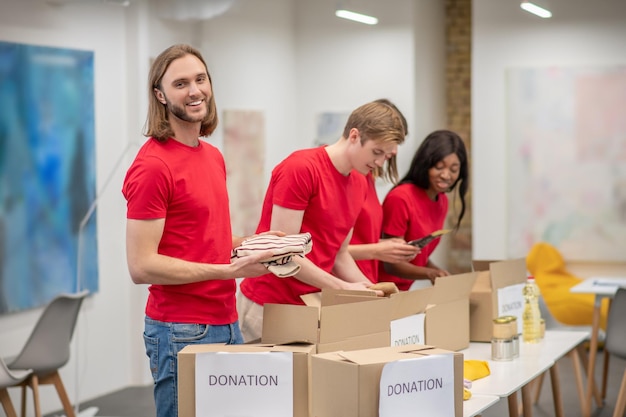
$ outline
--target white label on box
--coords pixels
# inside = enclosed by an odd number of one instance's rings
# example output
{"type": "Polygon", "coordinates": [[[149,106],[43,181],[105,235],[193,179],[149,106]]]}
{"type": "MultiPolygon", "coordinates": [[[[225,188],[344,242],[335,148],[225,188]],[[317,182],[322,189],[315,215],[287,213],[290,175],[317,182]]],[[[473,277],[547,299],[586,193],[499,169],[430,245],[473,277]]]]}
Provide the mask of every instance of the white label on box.
{"type": "Polygon", "coordinates": [[[521,283],[497,289],[498,309],[498,316],[517,316],[518,334],[522,332],[522,318],[524,306],[524,300],[522,291],[525,284],[521,283]]]}
{"type": "Polygon", "coordinates": [[[425,334],[424,329],[425,315],[424,313],[420,313],[391,321],[390,326],[391,343],[390,346],[401,346],[413,344],[425,344],[425,334]]]}
{"type": "Polygon", "coordinates": [[[196,417],[293,417],[293,352],[261,352],[257,353],[241,352],[205,352],[196,354],[195,377],[196,417]]]}
{"type": "Polygon", "coordinates": [[[383,368],[380,383],[379,417],[449,417],[455,415],[454,382],[454,363],[452,354],[426,356],[419,358],[396,361],[387,363],[383,368]]]}

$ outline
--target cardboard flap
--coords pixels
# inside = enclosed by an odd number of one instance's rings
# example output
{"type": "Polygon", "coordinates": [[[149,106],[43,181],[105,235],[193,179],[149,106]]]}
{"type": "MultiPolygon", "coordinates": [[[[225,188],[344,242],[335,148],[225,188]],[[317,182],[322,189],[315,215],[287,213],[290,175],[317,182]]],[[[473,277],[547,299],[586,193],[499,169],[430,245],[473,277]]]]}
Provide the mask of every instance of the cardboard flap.
{"type": "Polygon", "coordinates": [[[359,350],[344,352],[338,352],[338,355],[345,360],[360,365],[366,365],[389,362],[408,358],[405,352],[396,352],[386,349],[369,349],[367,350],[359,350]]]}
{"type": "Polygon", "coordinates": [[[390,295],[391,305],[391,320],[393,320],[424,312],[432,297],[432,294],[434,290],[431,286],[426,288],[409,291],[404,291],[390,295]]]}
{"type": "Polygon", "coordinates": [[[385,332],[389,330],[390,316],[391,312],[390,299],[381,297],[373,297],[365,301],[327,306],[322,307],[320,313],[320,323],[319,343],[328,343],[336,341],[348,339],[352,337],[370,334],[385,332]]]}
{"type": "Polygon", "coordinates": [[[472,271],[474,272],[485,271],[489,271],[490,269],[490,264],[494,262],[498,262],[498,260],[473,260],[472,263],[472,271]]]}
{"type": "Polygon", "coordinates": [[[313,292],[315,293],[304,294],[300,296],[300,297],[305,304],[307,306],[316,307],[320,307],[321,305],[321,292],[313,292]]]}
{"type": "Polygon", "coordinates": [[[468,297],[477,278],[478,274],[477,272],[471,272],[469,273],[459,274],[441,277],[437,278],[433,287],[434,291],[431,298],[431,303],[436,304],[440,304],[466,297],[468,297]]]}
{"type": "Polygon", "coordinates": [[[350,362],[361,365],[366,365],[370,364],[381,363],[417,357],[426,353],[430,354],[433,348],[431,346],[423,345],[407,345],[405,346],[399,346],[350,351],[343,351],[337,352],[338,356],[350,362]]]}
{"type": "Polygon", "coordinates": [[[527,278],[527,273],[526,262],[524,258],[503,261],[497,262],[490,263],[491,278],[493,289],[503,288],[508,286],[525,282],[527,278]]]}
{"type": "Polygon", "coordinates": [[[396,346],[390,347],[390,350],[391,349],[398,352],[411,353],[422,353],[427,350],[428,350],[429,353],[432,349],[436,349],[432,346],[428,345],[422,345],[412,344],[414,345],[396,346]]]}
{"type": "Polygon", "coordinates": [[[319,308],[306,306],[283,304],[277,304],[265,303],[263,310],[263,320],[262,343],[282,344],[287,343],[296,343],[300,342],[309,343],[317,343],[317,333],[319,321],[319,308]],[[288,339],[285,335],[289,335],[288,339]]]}
{"type": "Polygon", "coordinates": [[[368,291],[327,289],[323,289],[322,291],[301,295],[300,297],[307,306],[313,306],[317,307],[351,303],[369,300],[373,298],[377,298],[375,291],[368,291]]]}
{"type": "Polygon", "coordinates": [[[375,291],[342,290],[330,289],[323,289],[321,292],[321,306],[328,306],[352,303],[371,300],[377,298],[375,291]]]}
{"type": "Polygon", "coordinates": [[[491,283],[491,277],[489,271],[481,271],[477,273],[477,278],[472,289],[472,292],[489,292],[492,290],[491,283]]]}

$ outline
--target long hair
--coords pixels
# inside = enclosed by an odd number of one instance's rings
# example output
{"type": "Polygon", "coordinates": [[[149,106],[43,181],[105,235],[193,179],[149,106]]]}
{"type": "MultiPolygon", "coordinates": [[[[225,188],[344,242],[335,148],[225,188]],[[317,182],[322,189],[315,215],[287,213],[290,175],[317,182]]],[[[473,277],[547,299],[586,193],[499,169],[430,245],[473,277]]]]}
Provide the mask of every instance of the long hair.
{"type": "MultiPolygon", "coordinates": [[[[396,106],[389,100],[383,98],[364,104],[353,111],[349,117],[343,132],[343,137],[347,138],[351,129],[355,128],[359,130],[362,144],[368,140],[375,140],[381,142],[394,142],[399,145],[403,143],[408,132],[408,125],[406,119],[396,106]]],[[[376,169],[373,173],[374,177],[382,176],[387,180],[395,184],[398,179],[396,160],[395,156],[386,161],[386,169],[376,169]]]]}
{"type": "Polygon", "coordinates": [[[467,192],[469,184],[469,173],[467,153],[464,143],[458,134],[452,131],[446,130],[438,130],[429,134],[421,144],[413,158],[408,171],[406,175],[400,180],[399,184],[407,183],[411,183],[425,190],[429,188],[430,184],[429,175],[429,170],[446,157],[452,153],[456,154],[460,162],[460,166],[459,175],[457,179],[448,191],[453,191],[458,185],[458,192],[461,202],[461,208],[455,228],[458,229],[466,209],[465,196],[467,192]]]}
{"type": "MultiPolygon", "coordinates": [[[[144,128],[144,135],[148,137],[153,137],[159,141],[163,141],[174,135],[174,133],[169,123],[167,107],[157,99],[154,93],[154,89],[161,89],[161,82],[165,73],[172,62],[187,55],[192,55],[198,58],[204,65],[210,83],[212,88],[212,81],[206,63],[198,50],[189,45],[183,44],[176,44],[163,51],[154,61],[150,69],[148,83],[149,103],[147,119],[144,128]]],[[[200,136],[208,136],[213,133],[218,123],[218,118],[214,95],[213,93],[208,104],[208,112],[201,124],[200,132],[200,136]]]]}

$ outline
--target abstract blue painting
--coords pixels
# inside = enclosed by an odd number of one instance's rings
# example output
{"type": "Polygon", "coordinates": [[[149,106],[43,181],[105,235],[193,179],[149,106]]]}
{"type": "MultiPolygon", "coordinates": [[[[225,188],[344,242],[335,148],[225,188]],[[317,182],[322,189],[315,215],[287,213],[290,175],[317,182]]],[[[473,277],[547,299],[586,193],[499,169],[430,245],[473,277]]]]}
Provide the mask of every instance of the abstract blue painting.
{"type": "Polygon", "coordinates": [[[0,43],[0,315],[46,305],[56,294],[87,289],[93,292],[98,290],[97,230],[95,213],[88,215],[90,207],[96,196],[95,181],[94,74],[94,57],[91,51],[47,47],[5,42],[0,43]]]}

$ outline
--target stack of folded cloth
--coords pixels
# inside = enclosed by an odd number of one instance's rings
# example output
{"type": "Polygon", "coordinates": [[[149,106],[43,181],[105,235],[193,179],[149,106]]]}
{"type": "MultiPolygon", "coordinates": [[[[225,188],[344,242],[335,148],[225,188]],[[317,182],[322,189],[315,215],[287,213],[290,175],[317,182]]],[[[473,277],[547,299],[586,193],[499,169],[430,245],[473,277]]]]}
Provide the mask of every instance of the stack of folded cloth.
{"type": "Polygon", "coordinates": [[[232,258],[240,258],[254,254],[263,251],[272,250],[275,255],[261,261],[268,269],[272,273],[281,278],[293,276],[299,272],[300,266],[292,260],[293,256],[299,256],[303,257],[311,251],[312,245],[312,241],[310,233],[304,233],[282,236],[278,236],[266,234],[255,236],[245,240],[236,248],[232,252],[232,258]]]}

